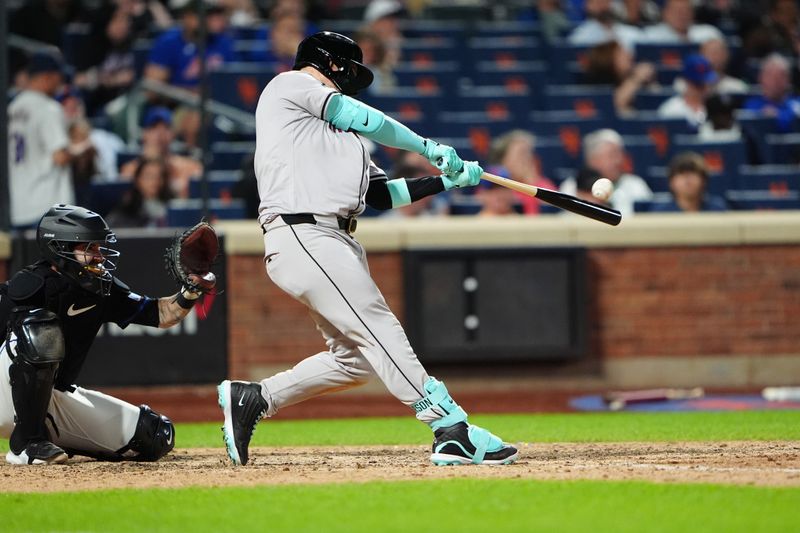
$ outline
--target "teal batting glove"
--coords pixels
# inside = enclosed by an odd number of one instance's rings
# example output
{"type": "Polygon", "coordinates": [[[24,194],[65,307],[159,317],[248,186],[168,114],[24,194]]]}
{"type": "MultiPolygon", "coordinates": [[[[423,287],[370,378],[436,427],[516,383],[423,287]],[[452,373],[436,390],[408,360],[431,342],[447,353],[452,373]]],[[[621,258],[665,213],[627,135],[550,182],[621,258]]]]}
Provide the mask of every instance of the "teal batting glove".
{"type": "Polygon", "coordinates": [[[450,190],[456,188],[475,186],[479,184],[483,169],[475,162],[471,161],[463,162],[463,167],[459,173],[449,176],[445,175],[441,176],[446,190],[450,190]]]}
{"type": "Polygon", "coordinates": [[[463,162],[456,152],[454,148],[446,145],[440,144],[430,139],[425,139],[424,150],[422,155],[426,157],[432,165],[445,174],[454,174],[462,167],[463,162]]]}

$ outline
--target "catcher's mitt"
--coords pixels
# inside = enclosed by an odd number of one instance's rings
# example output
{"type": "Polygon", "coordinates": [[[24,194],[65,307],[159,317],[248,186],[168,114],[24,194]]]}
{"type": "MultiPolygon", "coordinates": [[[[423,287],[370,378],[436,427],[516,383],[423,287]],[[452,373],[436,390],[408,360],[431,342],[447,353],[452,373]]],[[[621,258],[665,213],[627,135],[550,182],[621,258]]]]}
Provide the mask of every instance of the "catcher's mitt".
{"type": "Polygon", "coordinates": [[[217,235],[213,227],[205,221],[202,221],[175,238],[171,244],[167,247],[165,255],[165,266],[170,275],[188,290],[199,293],[208,293],[215,287],[216,279],[211,268],[218,255],[219,249],[219,243],[217,235]]]}

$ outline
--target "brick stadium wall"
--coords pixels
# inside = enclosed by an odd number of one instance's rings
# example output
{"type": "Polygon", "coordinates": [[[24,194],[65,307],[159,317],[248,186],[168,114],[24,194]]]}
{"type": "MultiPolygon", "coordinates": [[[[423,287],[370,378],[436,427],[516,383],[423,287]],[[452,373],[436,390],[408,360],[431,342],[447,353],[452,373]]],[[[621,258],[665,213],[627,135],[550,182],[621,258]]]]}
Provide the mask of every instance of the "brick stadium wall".
{"type": "MultiPolygon", "coordinates": [[[[588,251],[590,284],[591,346],[595,356],[607,360],[641,357],[663,358],[732,355],[763,355],[800,354],[800,246],[754,245],[651,248],[593,248],[588,251]]],[[[266,277],[261,256],[242,256],[229,257],[230,347],[230,375],[235,378],[261,378],[257,367],[288,366],[324,348],[305,307],[289,298],[266,277]]],[[[402,264],[400,253],[370,253],[370,271],[398,317],[403,317],[402,264]]]]}

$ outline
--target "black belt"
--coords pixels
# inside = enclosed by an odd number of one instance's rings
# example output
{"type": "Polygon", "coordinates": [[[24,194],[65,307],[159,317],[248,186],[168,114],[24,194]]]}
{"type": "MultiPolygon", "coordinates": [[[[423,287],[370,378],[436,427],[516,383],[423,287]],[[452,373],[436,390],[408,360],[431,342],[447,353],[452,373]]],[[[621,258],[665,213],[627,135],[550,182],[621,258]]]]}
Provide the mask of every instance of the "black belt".
{"type": "MultiPolygon", "coordinates": [[[[302,224],[318,224],[315,218],[312,214],[306,213],[302,213],[298,214],[284,214],[280,216],[285,223],[289,225],[302,224]]],[[[356,216],[346,217],[336,216],[339,229],[344,231],[349,234],[353,234],[356,230],[357,226],[357,221],[356,216]]]]}

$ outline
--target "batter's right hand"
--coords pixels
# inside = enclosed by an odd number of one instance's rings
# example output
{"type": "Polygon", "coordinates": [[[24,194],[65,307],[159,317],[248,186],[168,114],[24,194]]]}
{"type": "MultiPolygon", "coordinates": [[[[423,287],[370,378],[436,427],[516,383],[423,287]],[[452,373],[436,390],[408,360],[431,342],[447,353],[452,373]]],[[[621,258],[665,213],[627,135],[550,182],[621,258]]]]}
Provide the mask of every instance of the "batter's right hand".
{"type": "Polygon", "coordinates": [[[425,149],[423,154],[429,161],[433,165],[443,173],[449,175],[457,174],[463,167],[463,162],[456,152],[454,148],[446,145],[440,144],[430,139],[426,139],[425,144],[425,149]]]}

